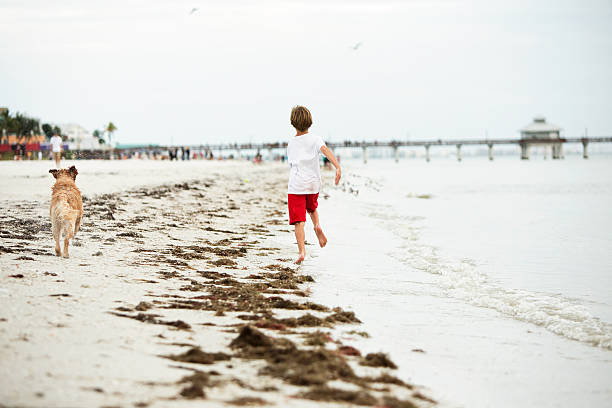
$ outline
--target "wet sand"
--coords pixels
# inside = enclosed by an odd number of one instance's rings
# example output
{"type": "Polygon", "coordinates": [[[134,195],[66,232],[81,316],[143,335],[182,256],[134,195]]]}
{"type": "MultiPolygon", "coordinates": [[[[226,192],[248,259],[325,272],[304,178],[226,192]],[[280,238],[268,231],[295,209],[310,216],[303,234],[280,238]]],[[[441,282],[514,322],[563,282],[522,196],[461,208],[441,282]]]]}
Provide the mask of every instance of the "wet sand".
{"type": "Polygon", "coordinates": [[[55,258],[48,214],[52,177],[47,172],[52,162],[2,163],[0,228],[0,405],[45,407],[104,406],[139,407],[265,405],[290,406],[345,406],[429,407],[435,404],[426,391],[394,377],[395,364],[383,353],[365,354],[338,339],[333,329],[341,326],[360,335],[360,318],[349,311],[310,302],[308,296],[313,280],[292,263],[296,250],[286,218],[286,166],[272,164],[201,162],[77,162],[77,184],[83,193],[85,214],[81,230],[71,245],[71,259],[55,258]]]}

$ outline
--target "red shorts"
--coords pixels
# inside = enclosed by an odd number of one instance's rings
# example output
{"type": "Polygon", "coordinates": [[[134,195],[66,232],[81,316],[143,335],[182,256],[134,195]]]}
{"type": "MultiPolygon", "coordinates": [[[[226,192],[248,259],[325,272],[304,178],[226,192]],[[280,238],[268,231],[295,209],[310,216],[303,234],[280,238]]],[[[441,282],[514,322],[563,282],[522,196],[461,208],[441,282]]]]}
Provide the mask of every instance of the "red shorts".
{"type": "Polygon", "coordinates": [[[306,222],[306,212],[311,213],[317,209],[318,205],[318,197],[319,193],[314,194],[288,194],[289,223],[292,225],[298,222],[306,222]]]}

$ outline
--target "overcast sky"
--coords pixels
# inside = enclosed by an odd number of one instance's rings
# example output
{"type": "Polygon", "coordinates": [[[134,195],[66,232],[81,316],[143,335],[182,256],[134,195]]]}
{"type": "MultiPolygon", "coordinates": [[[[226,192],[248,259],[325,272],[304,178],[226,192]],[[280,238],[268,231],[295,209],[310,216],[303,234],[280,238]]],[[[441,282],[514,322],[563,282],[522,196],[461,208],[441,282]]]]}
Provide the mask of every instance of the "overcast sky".
{"type": "Polygon", "coordinates": [[[112,120],[118,128],[116,136],[120,143],[192,143],[283,140],[293,134],[288,120],[291,107],[299,103],[308,106],[315,117],[312,130],[328,140],[475,138],[488,134],[490,138],[512,137],[537,114],[564,128],[565,136],[581,136],[587,126],[591,135],[612,135],[612,0],[495,1],[437,0],[392,1],[336,0],[283,1],[213,0],[203,1],[151,0],[136,1],[0,0],[0,104],[52,123],[80,123],[90,131],[112,120]],[[355,51],[350,47],[360,41],[364,44],[355,51]]]}

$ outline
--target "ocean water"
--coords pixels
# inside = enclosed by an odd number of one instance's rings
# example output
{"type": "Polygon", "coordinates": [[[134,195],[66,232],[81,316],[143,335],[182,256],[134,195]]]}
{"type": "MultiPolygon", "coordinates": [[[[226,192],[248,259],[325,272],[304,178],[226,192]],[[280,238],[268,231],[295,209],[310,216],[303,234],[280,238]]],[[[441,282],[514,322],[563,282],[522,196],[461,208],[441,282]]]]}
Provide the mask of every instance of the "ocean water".
{"type": "MultiPolygon", "coordinates": [[[[496,159],[470,158],[460,162],[442,158],[428,163],[418,160],[372,160],[366,165],[357,161],[344,163],[344,181],[340,187],[325,186],[320,201],[320,218],[330,241],[323,251],[313,244],[303,269],[317,278],[312,292],[315,300],[354,309],[363,322],[370,339],[340,331],[337,335],[366,352],[384,350],[400,365],[399,376],[430,388],[433,396],[452,406],[481,407],[531,406],[535,407],[576,406],[612,406],[612,157],[596,156],[588,160],[570,156],[562,161],[541,160],[521,161],[514,157],[496,159]]],[[[310,231],[307,240],[316,242],[310,231]]]]}

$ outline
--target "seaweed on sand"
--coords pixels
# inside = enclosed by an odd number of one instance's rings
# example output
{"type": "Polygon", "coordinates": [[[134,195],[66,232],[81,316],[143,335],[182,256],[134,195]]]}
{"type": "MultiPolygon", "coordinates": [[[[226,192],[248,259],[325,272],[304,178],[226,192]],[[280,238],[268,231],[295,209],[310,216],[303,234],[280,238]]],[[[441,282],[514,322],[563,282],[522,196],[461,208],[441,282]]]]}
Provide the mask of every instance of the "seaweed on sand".
{"type": "Polygon", "coordinates": [[[210,263],[216,266],[225,266],[234,267],[238,264],[236,262],[228,258],[221,258],[215,261],[211,261],[210,263]]]}
{"type": "Polygon", "coordinates": [[[384,367],[386,368],[397,369],[396,363],[393,363],[387,355],[383,353],[368,353],[365,357],[360,363],[360,365],[376,367],[384,367]]]}
{"type": "Polygon", "coordinates": [[[229,401],[226,401],[227,404],[239,406],[257,406],[268,405],[268,402],[258,397],[251,397],[247,396],[245,397],[239,397],[229,401]]]}
{"type": "Polygon", "coordinates": [[[354,391],[338,389],[339,388],[333,388],[326,386],[318,386],[300,394],[299,397],[318,401],[324,401],[345,402],[365,406],[372,406],[377,403],[377,399],[366,391],[362,390],[354,391]]]}
{"type": "Polygon", "coordinates": [[[361,323],[361,321],[356,317],[354,312],[345,311],[338,307],[333,309],[334,313],[324,319],[331,323],[361,323]]]}
{"type": "Polygon", "coordinates": [[[344,345],[345,346],[339,346],[337,350],[340,354],[348,356],[361,356],[361,352],[359,350],[352,346],[348,346],[344,345]]]}
{"type": "Polygon", "coordinates": [[[27,219],[18,219],[14,217],[0,219],[0,237],[4,238],[25,240],[29,241],[43,238],[38,234],[52,231],[51,230],[51,224],[46,217],[39,217],[27,219]]]}
{"type": "Polygon", "coordinates": [[[114,315],[121,317],[125,317],[147,323],[154,324],[165,325],[175,327],[182,330],[190,330],[191,326],[187,323],[181,320],[171,321],[165,321],[156,318],[161,316],[160,315],[141,313],[136,314],[138,315],[131,315],[123,313],[109,312],[114,315]]]}
{"type": "MultiPolygon", "coordinates": [[[[274,271],[278,271],[293,274],[295,273],[295,270],[289,267],[286,267],[279,264],[269,264],[271,265],[264,266],[263,269],[271,270],[274,271]]],[[[259,249],[263,250],[263,247],[259,249]]]]}
{"type": "Polygon", "coordinates": [[[271,280],[270,285],[271,287],[279,289],[298,289],[298,285],[307,282],[314,282],[314,279],[309,275],[299,275],[294,273],[290,268],[285,268],[288,269],[277,273],[267,273],[263,275],[271,280]]]}
{"type": "Polygon", "coordinates": [[[211,253],[223,257],[232,257],[230,258],[243,257],[247,253],[247,249],[243,247],[238,249],[230,248],[224,248],[208,246],[189,245],[183,246],[173,245],[167,252],[179,257],[186,259],[206,259],[207,257],[206,253],[211,253]]]}
{"type": "Polygon", "coordinates": [[[406,383],[400,379],[387,373],[383,373],[377,377],[364,377],[365,381],[376,383],[391,384],[403,387],[409,389],[414,389],[413,385],[406,383]]]}
{"type": "Polygon", "coordinates": [[[283,330],[286,327],[294,328],[299,327],[308,327],[329,326],[330,324],[323,320],[311,314],[307,313],[307,314],[297,317],[278,319],[272,316],[268,316],[258,321],[255,325],[260,328],[267,328],[279,330],[283,330]]]}
{"type": "Polygon", "coordinates": [[[383,398],[384,406],[385,406],[389,408],[418,408],[418,405],[417,405],[413,402],[409,400],[401,400],[397,398],[390,396],[386,396],[383,398]]]}
{"type": "Polygon", "coordinates": [[[151,308],[153,308],[153,306],[152,304],[147,302],[142,301],[138,303],[138,304],[135,308],[135,310],[140,311],[146,311],[151,308]]]}
{"type": "Polygon", "coordinates": [[[197,271],[198,274],[203,277],[207,279],[211,279],[211,280],[215,281],[222,278],[227,278],[231,277],[231,275],[223,272],[209,271],[197,271]]]}
{"type": "Polygon", "coordinates": [[[324,346],[327,342],[332,341],[331,336],[327,333],[318,330],[314,332],[305,333],[303,336],[305,339],[305,344],[312,346],[324,346]]]}
{"type": "Polygon", "coordinates": [[[199,384],[192,383],[181,390],[179,394],[183,397],[189,399],[205,398],[206,396],[202,386],[198,385],[199,384]]]}
{"type": "Polygon", "coordinates": [[[220,352],[216,352],[212,353],[202,351],[199,347],[193,347],[184,353],[173,355],[168,355],[162,356],[175,361],[202,364],[212,364],[218,361],[225,361],[231,359],[231,356],[225,353],[220,352]]]}
{"type": "Polygon", "coordinates": [[[177,383],[182,384],[186,383],[189,384],[182,389],[179,394],[183,397],[188,399],[205,398],[206,395],[203,389],[204,387],[208,387],[212,385],[209,374],[201,371],[195,371],[192,375],[181,378],[177,383]]]}
{"type": "Polygon", "coordinates": [[[307,350],[299,349],[294,343],[287,339],[269,337],[251,326],[244,326],[240,332],[239,336],[231,342],[230,348],[238,350],[235,356],[252,359],[263,359],[268,363],[259,373],[286,380],[290,384],[303,386],[324,384],[330,380],[356,381],[358,378],[343,357],[332,351],[323,349],[307,350]]]}

